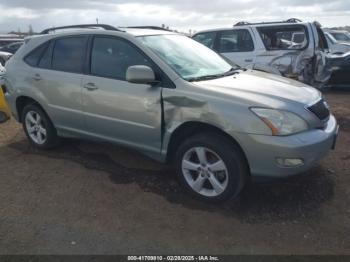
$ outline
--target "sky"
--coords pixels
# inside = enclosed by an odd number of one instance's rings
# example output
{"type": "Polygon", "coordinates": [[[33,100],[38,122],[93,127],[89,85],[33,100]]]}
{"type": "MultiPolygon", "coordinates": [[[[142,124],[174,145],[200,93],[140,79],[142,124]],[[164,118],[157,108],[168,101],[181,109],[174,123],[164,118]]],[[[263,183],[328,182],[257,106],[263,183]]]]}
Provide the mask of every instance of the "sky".
{"type": "Polygon", "coordinates": [[[175,0],[169,1],[163,0],[37,0],[0,0],[0,32],[2,33],[14,30],[28,31],[29,25],[33,27],[34,31],[40,31],[48,27],[82,23],[95,23],[97,17],[100,23],[110,24],[114,26],[160,25],[165,24],[171,28],[186,32],[190,29],[198,31],[205,29],[221,27],[230,27],[238,21],[247,21],[251,22],[284,20],[293,17],[306,21],[319,21],[324,27],[329,27],[350,25],[350,0],[227,0],[175,0]]]}

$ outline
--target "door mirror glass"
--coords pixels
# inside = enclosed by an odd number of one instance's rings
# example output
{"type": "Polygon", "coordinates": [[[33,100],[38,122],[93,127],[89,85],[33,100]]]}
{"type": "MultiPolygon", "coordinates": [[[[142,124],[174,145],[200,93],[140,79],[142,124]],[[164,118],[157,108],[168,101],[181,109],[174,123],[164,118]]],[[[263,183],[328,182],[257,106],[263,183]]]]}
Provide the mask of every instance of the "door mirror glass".
{"type": "Polygon", "coordinates": [[[126,80],[131,83],[144,84],[148,84],[155,83],[156,81],[154,72],[150,67],[142,65],[136,65],[128,67],[126,74],[126,80]]]}

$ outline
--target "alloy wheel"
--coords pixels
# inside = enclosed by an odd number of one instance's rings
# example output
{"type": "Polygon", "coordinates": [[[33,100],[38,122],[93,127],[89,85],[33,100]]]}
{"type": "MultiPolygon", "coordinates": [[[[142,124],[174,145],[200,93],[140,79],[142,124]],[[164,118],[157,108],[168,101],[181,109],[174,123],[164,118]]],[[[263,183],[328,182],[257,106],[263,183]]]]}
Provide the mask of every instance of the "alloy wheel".
{"type": "Polygon", "coordinates": [[[25,123],[28,134],[32,141],[39,145],[43,145],[46,142],[47,138],[47,131],[45,126],[39,113],[38,113],[34,111],[28,111],[25,117],[25,123]]]}
{"type": "Polygon", "coordinates": [[[182,172],[188,185],[196,192],[204,196],[209,197],[215,197],[221,194],[226,190],[228,183],[229,176],[228,175],[228,171],[226,165],[222,159],[218,154],[211,150],[205,147],[194,147],[187,151],[184,155],[182,161],[182,172]]]}

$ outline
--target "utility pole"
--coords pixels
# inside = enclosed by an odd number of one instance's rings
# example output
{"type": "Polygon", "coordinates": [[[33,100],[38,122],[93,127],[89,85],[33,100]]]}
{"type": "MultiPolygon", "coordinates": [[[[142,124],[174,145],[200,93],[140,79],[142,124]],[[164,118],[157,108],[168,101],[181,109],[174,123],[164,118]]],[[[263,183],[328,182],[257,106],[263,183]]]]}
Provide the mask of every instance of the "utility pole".
{"type": "Polygon", "coordinates": [[[99,20],[100,19],[96,18],[96,24],[99,24],[99,20]]]}

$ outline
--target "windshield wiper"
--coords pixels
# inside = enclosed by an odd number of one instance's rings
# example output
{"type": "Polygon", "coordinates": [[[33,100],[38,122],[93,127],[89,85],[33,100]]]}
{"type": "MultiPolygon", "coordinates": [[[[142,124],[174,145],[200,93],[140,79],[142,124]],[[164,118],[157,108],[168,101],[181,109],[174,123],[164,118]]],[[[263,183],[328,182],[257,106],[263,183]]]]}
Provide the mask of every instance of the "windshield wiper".
{"type": "Polygon", "coordinates": [[[238,67],[237,68],[233,68],[233,66],[231,69],[223,74],[221,75],[224,76],[228,76],[236,74],[237,74],[241,73],[238,71],[242,69],[238,67]]]}
{"type": "Polygon", "coordinates": [[[201,81],[215,79],[215,78],[219,78],[223,75],[220,74],[216,74],[218,75],[208,75],[197,77],[189,78],[188,81],[191,82],[201,81]]]}
{"type": "Polygon", "coordinates": [[[208,80],[219,78],[220,78],[236,74],[241,73],[239,72],[240,68],[231,68],[230,70],[224,73],[220,74],[210,75],[206,75],[197,77],[189,78],[188,81],[190,82],[194,82],[208,80]]]}

